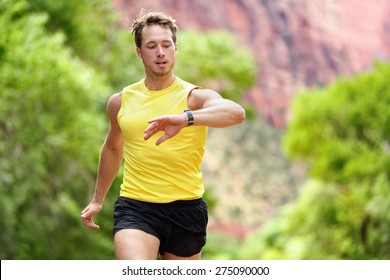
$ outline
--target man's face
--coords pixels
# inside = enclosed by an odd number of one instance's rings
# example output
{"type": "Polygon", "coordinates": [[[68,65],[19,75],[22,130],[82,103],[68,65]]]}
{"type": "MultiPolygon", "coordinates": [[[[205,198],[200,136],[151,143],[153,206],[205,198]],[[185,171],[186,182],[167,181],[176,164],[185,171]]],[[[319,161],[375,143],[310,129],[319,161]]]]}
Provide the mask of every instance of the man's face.
{"type": "Polygon", "coordinates": [[[147,75],[151,75],[157,77],[162,77],[170,75],[172,71],[175,64],[176,57],[177,51],[177,47],[172,38],[172,33],[170,30],[159,25],[151,25],[149,26],[145,26],[142,31],[142,43],[141,48],[136,49],[138,55],[143,61],[145,69],[147,75]]]}

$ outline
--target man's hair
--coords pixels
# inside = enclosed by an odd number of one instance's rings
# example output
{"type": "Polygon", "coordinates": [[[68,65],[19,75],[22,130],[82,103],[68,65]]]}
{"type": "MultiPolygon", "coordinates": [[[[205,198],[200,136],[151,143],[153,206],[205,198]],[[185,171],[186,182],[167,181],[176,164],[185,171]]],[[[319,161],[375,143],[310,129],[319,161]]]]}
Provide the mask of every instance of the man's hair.
{"type": "Polygon", "coordinates": [[[171,30],[173,42],[176,43],[176,34],[178,27],[176,24],[176,20],[162,12],[146,12],[143,8],[139,15],[133,22],[131,28],[131,33],[134,34],[136,46],[140,48],[142,44],[142,31],[145,26],[155,25],[159,25],[163,27],[171,30]]]}

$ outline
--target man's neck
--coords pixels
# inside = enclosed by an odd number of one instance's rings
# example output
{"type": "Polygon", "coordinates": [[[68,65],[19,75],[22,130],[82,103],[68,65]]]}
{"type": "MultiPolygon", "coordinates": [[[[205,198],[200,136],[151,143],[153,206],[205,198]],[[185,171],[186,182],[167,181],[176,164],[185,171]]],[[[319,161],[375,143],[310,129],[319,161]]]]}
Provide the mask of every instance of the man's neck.
{"type": "Polygon", "coordinates": [[[169,76],[161,78],[151,77],[146,77],[145,80],[145,84],[146,88],[152,91],[155,91],[162,90],[170,86],[175,81],[176,77],[173,74],[169,76]]]}

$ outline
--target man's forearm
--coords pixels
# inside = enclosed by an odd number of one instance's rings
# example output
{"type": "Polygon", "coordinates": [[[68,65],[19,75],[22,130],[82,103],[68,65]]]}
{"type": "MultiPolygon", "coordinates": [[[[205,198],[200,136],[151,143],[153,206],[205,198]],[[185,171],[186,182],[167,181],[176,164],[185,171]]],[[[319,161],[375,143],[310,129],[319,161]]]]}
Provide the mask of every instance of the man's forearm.
{"type": "Polygon", "coordinates": [[[224,103],[209,107],[193,111],[192,111],[194,118],[194,125],[201,126],[205,126],[219,128],[227,127],[235,125],[240,123],[244,121],[246,117],[244,109],[239,105],[233,102],[225,101],[224,103]]]}
{"type": "Polygon", "coordinates": [[[117,174],[121,164],[123,154],[123,150],[113,150],[108,148],[106,144],[104,144],[101,151],[100,158],[98,173],[93,201],[100,204],[103,204],[104,200],[109,189],[117,174]]]}

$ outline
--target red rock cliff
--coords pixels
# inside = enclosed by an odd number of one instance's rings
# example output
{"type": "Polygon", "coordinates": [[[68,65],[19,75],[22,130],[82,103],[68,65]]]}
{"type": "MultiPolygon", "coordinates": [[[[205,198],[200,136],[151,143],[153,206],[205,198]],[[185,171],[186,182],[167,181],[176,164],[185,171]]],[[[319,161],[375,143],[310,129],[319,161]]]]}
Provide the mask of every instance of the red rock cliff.
{"type": "Polygon", "coordinates": [[[259,68],[256,85],[246,96],[249,101],[255,104],[261,116],[276,127],[283,127],[288,116],[288,106],[292,96],[301,89],[325,85],[338,76],[368,69],[374,59],[384,60],[390,58],[390,1],[386,0],[367,1],[355,0],[224,0],[113,0],[114,8],[120,12],[123,17],[123,24],[128,24],[142,8],[165,12],[175,17],[181,29],[189,28],[198,30],[217,29],[225,29],[237,34],[242,43],[250,47],[255,55],[259,68]]]}

